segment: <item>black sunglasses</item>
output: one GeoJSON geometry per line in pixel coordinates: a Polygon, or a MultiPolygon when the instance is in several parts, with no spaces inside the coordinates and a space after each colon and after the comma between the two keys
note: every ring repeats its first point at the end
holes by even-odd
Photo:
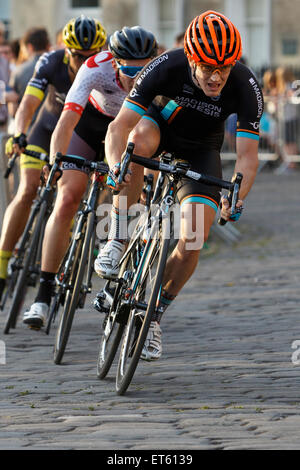
{"type": "Polygon", "coordinates": [[[84,61],[93,56],[99,52],[99,50],[95,50],[92,54],[88,55],[87,56],[82,54],[78,52],[73,52],[69,49],[68,48],[68,53],[75,59],[77,59],[81,61],[84,61]]]}

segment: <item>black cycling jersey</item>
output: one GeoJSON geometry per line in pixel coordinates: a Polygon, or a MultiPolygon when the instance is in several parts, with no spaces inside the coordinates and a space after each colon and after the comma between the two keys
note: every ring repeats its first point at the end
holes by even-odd
{"type": "Polygon", "coordinates": [[[58,50],[43,54],[39,59],[35,67],[35,71],[26,88],[25,94],[30,94],[42,99],[47,89],[47,96],[43,106],[49,112],[59,115],[62,111],[66,95],[72,83],[69,76],[68,63],[63,49],[58,50]]]}
{"type": "Polygon", "coordinates": [[[65,98],[72,83],[69,76],[68,65],[64,49],[42,54],[36,65],[34,73],[27,86],[25,94],[32,95],[42,100],[47,92],[47,94],[28,136],[28,144],[37,146],[47,152],[49,152],[51,136],[63,109],[65,98]]]}
{"type": "Polygon", "coordinates": [[[182,48],[178,48],[165,52],[145,66],[138,76],[134,87],[127,97],[124,105],[142,115],[146,114],[148,106],[154,101],[159,107],[162,118],[168,123],[172,125],[173,132],[180,138],[197,142],[208,148],[220,149],[223,141],[224,131],[224,122],[230,114],[237,113],[238,122],[237,127],[237,136],[259,139],[259,122],[263,112],[263,98],[261,90],[256,78],[250,69],[243,64],[239,62],[233,67],[226,83],[219,96],[215,97],[209,97],[194,83],[190,66],[182,48]]]}

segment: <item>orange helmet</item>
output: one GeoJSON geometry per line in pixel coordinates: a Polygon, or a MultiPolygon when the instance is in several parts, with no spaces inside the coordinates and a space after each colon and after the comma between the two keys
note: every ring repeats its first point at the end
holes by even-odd
{"type": "Polygon", "coordinates": [[[211,11],[206,11],[192,21],[186,31],[184,41],[184,49],[187,56],[196,62],[203,62],[218,66],[234,64],[236,60],[240,59],[242,52],[241,38],[239,32],[229,19],[217,12],[211,11]]]}

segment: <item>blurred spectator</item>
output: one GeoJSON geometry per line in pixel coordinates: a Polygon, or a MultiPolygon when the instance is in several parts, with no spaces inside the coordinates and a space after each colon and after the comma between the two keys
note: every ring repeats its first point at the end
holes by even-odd
{"type": "Polygon", "coordinates": [[[278,153],[280,153],[277,145],[278,127],[278,117],[277,113],[278,111],[277,107],[278,101],[278,93],[276,73],[271,69],[267,69],[263,76],[262,90],[263,92],[265,105],[263,114],[260,123],[260,146],[266,150],[278,153]]]}
{"type": "Polygon", "coordinates": [[[55,38],[55,47],[54,45],[53,50],[62,49],[66,48],[65,47],[65,45],[62,38],[63,38],[63,29],[61,29],[57,31],[55,38]]]}
{"type": "Polygon", "coordinates": [[[5,25],[0,19],[0,46],[5,40],[5,32],[6,30],[5,25]]]}
{"type": "Polygon", "coordinates": [[[184,38],[185,32],[180,32],[182,33],[177,34],[175,37],[174,45],[173,46],[174,48],[183,47],[184,45],[184,38]]]}
{"type": "Polygon", "coordinates": [[[0,101],[0,131],[3,131],[4,126],[7,124],[8,114],[8,112],[6,102],[6,94],[5,92],[7,88],[9,77],[10,72],[9,67],[9,63],[5,56],[3,56],[0,52],[0,88],[1,92],[0,101]]]}
{"type": "Polygon", "coordinates": [[[10,65],[11,65],[11,71],[15,69],[16,65],[18,65],[20,62],[20,58],[19,60],[20,54],[20,50],[21,48],[19,39],[15,39],[10,42],[10,43],[12,54],[10,65]]]}
{"type": "Polygon", "coordinates": [[[26,50],[27,60],[16,66],[15,70],[12,72],[9,84],[14,91],[18,94],[18,104],[9,108],[10,115],[14,116],[17,109],[17,105],[21,102],[24,93],[28,82],[33,74],[35,66],[39,58],[43,53],[48,51],[50,47],[50,42],[47,30],[44,28],[31,28],[26,32],[21,41],[21,43],[26,50]]]}
{"type": "Polygon", "coordinates": [[[166,47],[164,44],[158,44],[157,53],[157,55],[159,55],[166,51],[167,48],[166,47]]]}
{"type": "Polygon", "coordinates": [[[264,74],[263,77],[263,82],[262,86],[263,88],[263,92],[265,96],[270,97],[274,96],[276,98],[278,94],[277,81],[277,79],[275,71],[271,69],[267,69],[264,74]]]}
{"type": "Polygon", "coordinates": [[[0,54],[6,58],[9,63],[13,60],[13,54],[12,47],[9,41],[5,40],[0,44],[0,54]]]}
{"type": "Polygon", "coordinates": [[[283,147],[283,151],[282,158],[288,162],[287,168],[292,169],[296,168],[296,164],[290,161],[289,155],[299,155],[299,150],[297,142],[298,128],[299,124],[297,108],[297,104],[293,103],[292,97],[294,96],[293,81],[294,83],[295,78],[291,69],[284,67],[278,67],[275,72],[276,76],[276,84],[278,95],[279,117],[282,123],[283,147]]]}

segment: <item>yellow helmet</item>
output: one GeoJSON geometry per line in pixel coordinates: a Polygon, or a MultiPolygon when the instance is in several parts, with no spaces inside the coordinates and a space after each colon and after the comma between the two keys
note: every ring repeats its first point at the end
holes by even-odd
{"type": "Polygon", "coordinates": [[[63,30],[63,41],[66,46],[70,48],[81,50],[88,50],[99,49],[105,44],[107,36],[106,31],[98,20],[90,18],[82,14],[80,17],[72,19],[66,24],[63,30]]]}

